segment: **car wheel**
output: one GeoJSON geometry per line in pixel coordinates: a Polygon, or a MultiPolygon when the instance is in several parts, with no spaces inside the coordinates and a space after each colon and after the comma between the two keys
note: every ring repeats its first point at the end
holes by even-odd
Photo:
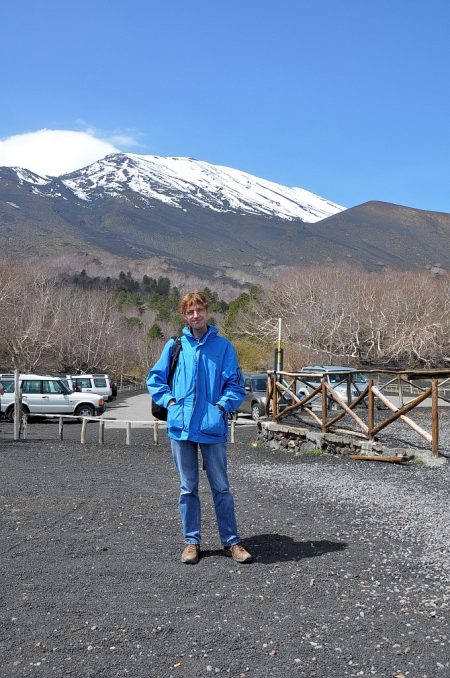
{"type": "Polygon", "coordinates": [[[88,404],[83,404],[85,405],[81,405],[76,409],[75,414],[76,416],[85,417],[92,417],[96,414],[95,413],[94,407],[88,404]]]}
{"type": "Polygon", "coordinates": [[[256,421],[262,416],[265,414],[265,411],[259,403],[256,402],[252,404],[251,411],[251,415],[253,420],[256,421]]]}
{"type": "MultiPolygon", "coordinates": [[[[13,423],[15,418],[14,415],[14,405],[11,405],[6,412],[5,416],[8,421],[12,423],[13,423]]],[[[29,411],[27,407],[22,406],[21,412],[24,414],[29,414],[29,411]]]]}

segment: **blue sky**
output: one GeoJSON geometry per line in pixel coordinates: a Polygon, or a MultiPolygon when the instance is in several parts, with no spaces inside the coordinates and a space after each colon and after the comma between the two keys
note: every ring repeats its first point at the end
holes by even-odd
{"type": "MultiPolygon", "coordinates": [[[[43,129],[87,132],[119,149],[144,154],[189,156],[242,170],[290,186],[299,186],[350,208],[373,198],[424,209],[450,212],[450,3],[446,0],[270,0],[95,0],[74,2],[21,0],[3,9],[0,54],[2,65],[0,140],[43,129]]],[[[60,144],[60,153],[71,151],[60,144]]]]}

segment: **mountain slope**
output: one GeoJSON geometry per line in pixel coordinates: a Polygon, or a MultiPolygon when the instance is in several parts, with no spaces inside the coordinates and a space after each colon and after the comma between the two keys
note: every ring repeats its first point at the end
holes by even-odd
{"type": "Polygon", "coordinates": [[[185,209],[191,207],[207,208],[220,213],[239,213],[286,219],[298,219],[308,222],[313,222],[341,211],[342,207],[302,189],[283,186],[228,167],[214,165],[190,158],[176,157],[142,156],[131,154],[112,154],[88,167],[60,177],[63,184],[71,190],[79,199],[89,201],[126,196],[138,198],[147,206],[160,202],[167,206],[185,209]]]}
{"type": "Polygon", "coordinates": [[[28,256],[34,254],[48,255],[63,252],[92,251],[98,257],[102,250],[114,255],[136,259],[159,258],[164,266],[189,272],[203,270],[209,276],[233,275],[250,279],[268,266],[277,264],[294,265],[296,259],[295,246],[302,224],[341,211],[341,207],[301,189],[284,187],[229,168],[215,166],[187,158],[166,158],[113,154],[81,170],[59,177],[41,177],[20,168],[0,168],[0,246],[5,252],[28,256]]]}
{"type": "Polygon", "coordinates": [[[150,273],[244,282],[254,282],[280,266],[292,267],[346,261],[368,270],[390,267],[403,270],[429,267],[450,269],[450,215],[425,211],[374,201],[345,211],[335,204],[301,189],[284,187],[235,170],[184,158],[143,157],[130,154],[113,154],[81,170],[59,177],[41,177],[21,168],[0,168],[0,252],[4,255],[56,258],[67,253],[80,271],[79,261],[89,255],[100,265],[116,258],[113,274],[132,260],[150,273]]]}
{"type": "Polygon", "coordinates": [[[343,258],[364,263],[365,268],[374,269],[384,266],[401,270],[409,270],[417,268],[442,268],[450,271],[450,214],[420,210],[408,207],[377,201],[372,201],[319,221],[311,231],[312,242],[317,250],[317,259],[322,260],[326,257],[330,257],[334,260],[343,258]]]}

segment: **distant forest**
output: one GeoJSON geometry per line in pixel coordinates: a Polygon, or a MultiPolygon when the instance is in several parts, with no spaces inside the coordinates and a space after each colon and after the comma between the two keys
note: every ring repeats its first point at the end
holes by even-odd
{"type": "MultiPolygon", "coordinates": [[[[96,276],[91,278],[84,269],[80,273],[68,274],[61,274],[60,280],[65,283],[74,285],[86,290],[107,290],[120,293],[140,294],[155,300],[158,299],[170,299],[174,302],[180,300],[180,294],[177,287],[171,285],[170,279],[166,277],[158,277],[157,279],[147,275],[143,276],[141,281],[135,280],[130,272],[120,272],[117,278],[96,276]]],[[[218,294],[205,286],[204,290],[211,302],[211,310],[223,313],[227,310],[228,304],[224,301],[219,299],[218,294]]]]}
{"type": "MultiPolygon", "coordinates": [[[[221,333],[233,340],[243,369],[253,371],[271,369],[277,338],[278,318],[282,319],[282,338],[286,370],[295,371],[309,363],[415,368],[450,365],[450,274],[434,277],[428,272],[393,272],[367,273],[351,267],[315,266],[287,272],[285,277],[261,286],[253,286],[226,304],[212,288],[204,288],[210,299],[210,322],[219,326],[221,333]]],[[[185,321],[178,311],[181,292],[167,277],[134,279],[130,272],[120,271],[117,277],[91,277],[83,270],[76,274],[57,276],[14,259],[0,258],[0,372],[17,368],[23,371],[108,371],[116,378],[127,375],[142,378],[157,358],[166,340],[181,331],[185,321]]]]}

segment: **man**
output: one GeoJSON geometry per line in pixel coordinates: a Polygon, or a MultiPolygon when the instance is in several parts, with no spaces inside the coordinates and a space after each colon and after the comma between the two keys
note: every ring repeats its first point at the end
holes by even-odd
{"type": "Polygon", "coordinates": [[[200,556],[201,530],[201,511],[198,493],[199,478],[198,461],[198,447],[201,451],[203,461],[213,498],[220,539],[225,553],[241,564],[252,561],[252,556],[240,543],[235,514],[234,502],[228,482],[226,445],[228,428],[228,413],[236,410],[246,395],[236,353],[230,341],[219,336],[216,327],[208,325],[208,299],[202,291],[195,291],[184,295],[180,303],[180,310],[186,322],[181,339],[181,348],[171,387],[167,383],[167,379],[174,339],[169,340],[147,378],[147,386],[156,404],[168,408],[167,429],[173,456],[180,480],[179,506],[184,536],[186,544],[181,559],[184,564],[196,564],[200,556]]]}

